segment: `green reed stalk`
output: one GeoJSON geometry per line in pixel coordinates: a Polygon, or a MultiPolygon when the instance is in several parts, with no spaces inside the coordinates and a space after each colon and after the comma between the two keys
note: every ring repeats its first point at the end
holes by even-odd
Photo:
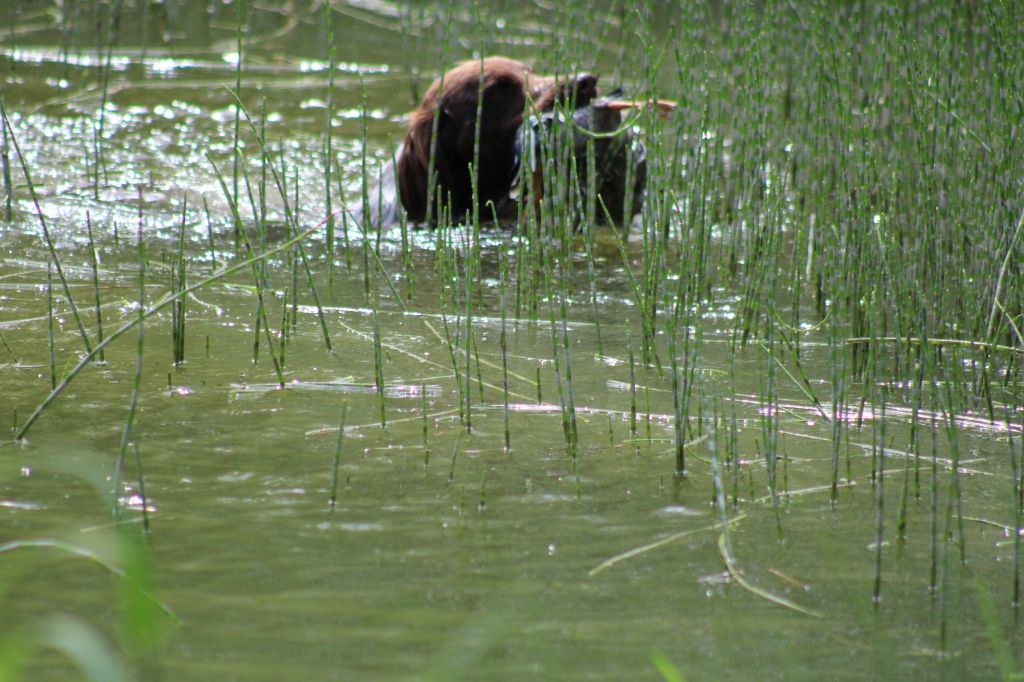
{"type": "MultiPolygon", "coordinates": [[[[650,353],[659,372],[662,372],[662,365],[656,347],[652,344],[655,337],[654,328],[654,323],[649,317],[649,307],[645,304],[645,300],[630,266],[625,244],[625,236],[612,227],[611,233],[615,236],[624,270],[627,274],[634,297],[636,306],[641,316],[643,338],[652,340],[651,346],[647,346],[646,341],[642,346],[642,351],[645,356],[650,353]]],[[[612,226],[613,222],[607,208],[604,204],[603,198],[599,196],[598,200],[601,206],[608,224],[612,226]]]]}
{"type": "Polygon", "coordinates": [[[506,252],[502,249],[500,258],[499,271],[500,280],[499,284],[500,292],[501,326],[499,342],[502,359],[503,414],[504,440],[504,450],[509,453],[511,449],[510,442],[509,386],[506,322],[506,281],[508,264],[506,252]]]}
{"type": "Polygon", "coordinates": [[[278,337],[279,361],[283,371],[286,367],[286,347],[289,336],[288,313],[288,308],[286,304],[289,291],[286,286],[282,296],[281,317],[280,326],[278,332],[278,337]]]}
{"type": "MultiPolygon", "coordinates": [[[[172,260],[171,269],[171,291],[175,293],[187,287],[186,272],[185,236],[187,212],[187,197],[183,195],[182,209],[177,258],[172,260]]],[[[173,363],[176,367],[185,361],[185,303],[186,297],[179,297],[172,306],[172,349],[173,363]]]]}
{"type": "MultiPolygon", "coordinates": [[[[142,206],[140,201],[139,210],[139,221],[137,231],[138,266],[139,272],[138,278],[139,286],[138,313],[136,317],[137,339],[135,368],[128,412],[122,433],[113,477],[112,494],[112,513],[116,519],[120,519],[121,509],[120,501],[121,483],[128,446],[134,436],[137,445],[138,436],[135,432],[135,422],[140,392],[143,363],[144,337],[144,324],[146,315],[145,296],[146,272],[146,252],[142,232],[142,206]]],[[[142,474],[139,469],[140,482],[142,474]]],[[[137,463],[141,460],[137,457],[137,463]]]]}
{"type": "Polygon", "coordinates": [[[635,360],[629,320],[626,321],[627,345],[627,350],[629,369],[630,391],[630,404],[629,423],[630,437],[634,439],[637,435],[637,411],[636,394],[637,392],[635,360]]]}
{"type": "Polygon", "coordinates": [[[430,453],[429,442],[429,428],[428,413],[427,390],[425,382],[422,382],[420,387],[421,397],[422,438],[424,451],[424,469],[426,470],[429,466],[430,453]]]}
{"type": "MultiPolygon", "coordinates": [[[[2,139],[0,139],[0,169],[2,169],[3,180],[5,196],[4,202],[5,208],[5,218],[8,223],[12,220],[13,187],[11,178],[8,133],[7,126],[3,124],[0,128],[2,135],[2,139]]],[[[3,99],[0,95],[0,107],[3,107],[3,99]]],[[[17,60],[11,59],[12,63],[17,60]]]]}
{"type": "Polygon", "coordinates": [[[565,279],[563,274],[563,283],[560,294],[560,309],[562,340],[562,356],[564,361],[565,373],[567,418],[569,426],[570,443],[574,459],[576,454],[578,443],[578,428],[576,416],[571,355],[571,348],[568,331],[568,309],[567,296],[564,286],[565,279]]]}
{"type": "Polygon", "coordinates": [[[930,421],[931,441],[931,477],[929,514],[930,520],[930,541],[929,590],[934,596],[939,590],[938,576],[939,558],[939,515],[938,510],[939,502],[938,479],[938,428],[937,421],[938,409],[937,386],[933,381],[931,393],[931,417],[930,421]]]}
{"type": "Polygon", "coordinates": [[[94,181],[94,198],[98,200],[99,174],[102,169],[105,185],[107,181],[107,171],[106,160],[103,150],[103,138],[105,119],[105,110],[109,95],[109,84],[110,78],[113,46],[117,42],[122,0],[115,0],[110,10],[109,19],[107,27],[107,38],[106,53],[102,71],[101,96],[94,139],[94,156],[96,163],[96,175],[94,181]]]}
{"type": "Polygon", "coordinates": [[[327,215],[326,233],[325,240],[328,269],[328,296],[334,296],[334,255],[335,233],[335,217],[332,208],[332,179],[331,175],[333,154],[334,79],[335,63],[335,40],[333,24],[333,10],[330,3],[325,3],[323,10],[325,15],[327,36],[328,70],[327,98],[325,110],[323,164],[325,203],[325,211],[327,215]]]}
{"type": "Polygon", "coordinates": [[[877,608],[881,600],[883,536],[884,524],[884,496],[886,411],[887,403],[887,388],[884,383],[879,389],[880,417],[872,423],[879,423],[879,437],[880,441],[878,464],[878,474],[876,486],[876,515],[875,554],[873,593],[872,598],[877,608]]]}
{"type": "Polygon", "coordinates": [[[573,459],[575,464],[575,451],[573,447],[572,434],[570,425],[566,398],[559,336],[556,325],[554,297],[555,299],[554,282],[551,260],[552,256],[549,252],[545,262],[546,281],[549,285],[545,296],[548,300],[549,330],[552,347],[552,355],[559,400],[561,423],[566,448],[573,454],[573,459]]]}
{"type": "Polygon", "coordinates": [[[334,510],[336,506],[339,475],[339,467],[341,455],[343,439],[345,430],[345,424],[347,409],[347,401],[343,400],[342,404],[337,437],[336,442],[332,470],[332,478],[331,491],[329,501],[330,508],[334,510]]]}
{"type": "Polygon", "coordinates": [[[212,221],[205,193],[202,195],[204,212],[206,217],[207,235],[211,270],[216,270],[217,262],[215,253],[214,234],[212,221]]]}
{"type": "Polygon", "coordinates": [[[649,444],[652,440],[652,421],[650,401],[650,387],[644,387],[645,411],[644,419],[645,423],[645,438],[649,444]]]}
{"type": "Polygon", "coordinates": [[[386,429],[386,410],[385,395],[386,391],[383,374],[383,353],[380,328],[376,305],[372,307],[373,323],[374,368],[375,378],[375,384],[379,401],[379,413],[381,429],[386,429]]]}
{"type": "MultiPolygon", "coordinates": [[[[1014,539],[1013,576],[1012,604],[1016,616],[1021,604],[1021,542],[1022,526],[1024,526],[1024,416],[1022,416],[1021,427],[1021,436],[1017,439],[1019,454],[1013,452],[1013,437],[1009,438],[1008,445],[1013,481],[1014,539]]],[[[1007,408],[1006,424],[1011,424],[1011,417],[1007,408]]]]}
{"type": "MultiPolygon", "coordinates": [[[[233,115],[232,162],[232,198],[236,204],[240,203],[239,192],[239,169],[242,158],[240,149],[241,141],[241,115],[240,102],[235,105],[233,115]]],[[[236,59],[234,91],[240,98],[241,92],[241,77],[243,65],[243,32],[244,0],[235,0],[236,18],[236,59]]],[[[236,223],[235,227],[236,248],[238,244],[239,235],[238,231],[245,228],[241,225],[236,223]]]]}
{"type": "MultiPolygon", "coordinates": [[[[93,235],[91,223],[91,213],[87,211],[86,218],[87,232],[90,255],[90,261],[93,283],[97,336],[97,342],[102,344],[103,336],[102,314],[98,271],[99,259],[93,235]]],[[[98,355],[98,362],[104,362],[104,354],[102,349],[98,355]]]]}
{"type": "Polygon", "coordinates": [[[773,320],[769,317],[765,320],[768,354],[765,373],[765,403],[763,407],[764,414],[761,419],[762,434],[765,450],[765,459],[768,475],[769,492],[773,511],[775,517],[778,540],[782,542],[783,538],[778,488],[778,441],[780,410],[775,375],[776,361],[775,363],[776,345],[773,320]]]}
{"type": "Polygon", "coordinates": [[[257,296],[257,305],[254,322],[252,362],[254,366],[258,364],[259,359],[260,339],[261,331],[266,328],[263,322],[266,318],[266,312],[262,296],[257,296]]]}
{"type": "MultiPolygon", "coordinates": [[[[13,363],[16,365],[20,363],[20,360],[1,333],[0,334],[0,346],[4,346],[3,347],[11,357],[13,363]]],[[[15,418],[15,428],[17,421],[15,418]]],[[[16,407],[15,410],[16,413],[16,407]]]]}
{"type": "Polygon", "coordinates": [[[342,236],[342,248],[345,260],[346,269],[351,272],[352,264],[352,254],[350,246],[349,227],[349,216],[350,212],[347,206],[342,180],[343,176],[339,162],[335,159],[334,164],[334,176],[338,185],[338,195],[341,206],[339,210],[341,214],[342,236]]]}
{"type": "Polygon", "coordinates": [[[460,429],[457,435],[454,445],[453,445],[448,478],[447,482],[450,486],[454,481],[455,468],[457,456],[461,440],[465,432],[465,429],[460,429]]]}
{"type": "Polygon", "coordinates": [[[54,303],[52,281],[52,262],[47,260],[47,322],[48,338],[49,360],[49,369],[51,384],[51,391],[57,386],[56,370],[56,353],[54,323],[54,303]]]}
{"type": "MultiPolygon", "coordinates": [[[[954,508],[957,527],[958,547],[961,564],[966,563],[966,555],[965,536],[963,528],[962,499],[962,490],[960,480],[960,458],[958,428],[956,424],[957,404],[953,395],[951,369],[945,367],[946,421],[946,434],[950,452],[950,474],[946,513],[947,529],[946,537],[950,539],[950,526],[954,508]]],[[[949,364],[956,365],[953,369],[959,370],[959,360],[954,352],[949,364]]],[[[953,375],[958,380],[956,385],[961,385],[962,377],[958,371],[953,375]]]]}

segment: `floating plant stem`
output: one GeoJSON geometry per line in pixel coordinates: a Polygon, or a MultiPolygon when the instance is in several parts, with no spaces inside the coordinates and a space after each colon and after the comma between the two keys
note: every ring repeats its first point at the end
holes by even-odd
{"type": "Polygon", "coordinates": [[[331,510],[334,510],[336,505],[339,475],[339,467],[343,440],[345,428],[345,423],[347,408],[347,401],[343,401],[342,404],[333,462],[331,492],[329,502],[331,510]]]}

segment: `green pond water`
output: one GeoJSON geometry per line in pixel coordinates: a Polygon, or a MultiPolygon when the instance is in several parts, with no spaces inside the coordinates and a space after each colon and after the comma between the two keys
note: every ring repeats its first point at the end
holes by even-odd
{"type": "MultiPolygon", "coordinates": [[[[133,444],[142,463],[150,532],[147,545],[155,594],[175,615],[159,617],[164,637],[138,675],[145,680],[440,679],[662,679],[653,660],[668,660],[687,679],[997,679],[1023,641],[1012,608],[1013,526],[1013,479],[1006,425],[965,410],[957,429],[966,564],[960,562],[958,522],[945,518],[951,450],[941,413],[925,412],[920,461],[908,455],[911,407],[900,394],[882,412],[854,384],[837,503],[830,504],[833,428],[795,383],[778,370],[778,506],[773,507],[764,452],[767,352],[759,343],[731,344],[739,292],[719,277],[702,320],[701,386],[690,412],[722,417],[695,427],[685,478],[676,478],[672,383],[668,372],[639,363],[640,314],[612,232],[597,230],[594,264],[603,355],[599,355],[584,247],[577,242],[566,315],[579,443],[575,455],[565,446],[547,298],[516,316],[514,277],[506,290],[511,450],[503,447],[501,263],[516,264],[513,232],[484,230],[472,321],[479,360],[472,360],[471,432],[465,433],[445,332],[466,321],[443,301],[437,234],[413,230],[407,271],[398,228],[381,234],[380,259],[407,311],[375,268],[365,297],[363,239],[356,230],[329,249],[321,229],[305,243],[334,352],[328,352],[305,274],[282,253],[269,259],[267,311],[276,344],[283,312],[296,322],[285,349],[283,390],[261,337],[258,363],[252,363],[257,299],[248,269],[213,283],[186,297],[186,363],[172,365],[170,308],[147,319],[133,444]],[[874,601],[878,488],[871,481],[873,443],[885,447],[881,602],[874,601]],[[722,471],[730,529],[722,534],[710,460],[724,459],[730,437],[741,462],[722,471]],[[938,567],[945,585],[941,598],[930,591],[933,479],[938,490],[938,567]],[[386,427],[382,429],[374,365],[374,308],[382,342],[386,427]],[[329,508],[334,452],[343,402],[347,406],[337,505],[329,508]],[[908,463],[911,493],[905,541],[896,536],[898,501],[908,463]],[[637,352],[638,430],[631,436],[629,342],[637,352]],[[671,542],[590,573],[616,555],[687,532],[671,542]]],[[[72,291],[95,342],[87,214],[97,243],[105,331],[133,319],[138,298],[137,228],[147,244],[147,303],[167,292],[184,201],[189,283],[236,258],[230,211],[206,153],[232,183],[234,7],[218,3],[153,4],[144,55],[138,11],[126,18],[113,53],[103,135],[106,178],[94,186],[94,136],[102,70],[91,30],[62,32],[42,3],[23,3],[0,54],[4,101],[72,291]]],[[[104,362],[86,368],[32,426],[25,442],[0,446],[0,544],[51,537],[117,560],[111,486],[135,376],[137,337],[134,329],[107,347],[104,362]]],[[[420,92],[435,72],[430,8],[365,2],[338,12],[333,141],[342,187],[350,199],[359,191],[364,92],[370,161],[388,158],[410,107],[410,64],[421,71],[420,92]]],[[[326,90],[322,22],[309,13],[290,16],[254,10],[242,86],[250,110],[265,113],[269,147],[283,161],[304,230],[326,214],[322,154],[326,90]]],[[[0,422],[11,435],[50,392],[46,248],[34,206],[12,149],[13,217],[0,221],[0,333],[11,349],[0,348],[0,422]]],[[[27,637],[59,614],[70,614],[130,661],[117,576],[93,562],[53,548],[19,547],[0,554],[0,638],[27,637]]],[[[511,17],[492,36],[492,50],[539,61],[555,40],[540,6],[517,15],[497,4],[484,13],[511,17]]],[[[801,334],[800,365],[829,411],[830,354],[827,325],[801,334]]],[[[56,370],[61,376],[82,358],[82,343],[59,282],[54,275],[56,370]]],[[[123,525],[141,528],[142,495],[132,447],[118,495],[123,525]]],[[[67,657],[47,648],[33,657],[21,679],[70,679],[82,674],[67,657]]],[[[243,151],[253,183],[262,171],[251,134],[243,151]]],[[[801,321],[820,322],[808,294],[798,301],[801,321]]],[[[471,46],[453,41],[450,61],[471,56],[471,46]]],[[[281,201],[275,190],[267,199],[279,225],[281,201]]],[[[659,325],[658,353],[668,359],[664,325],[659,325]]],[[[78,20],[88,25],[93,6],[83,2],[78,20]]],[[[595,58],[613,73],[614,53],[595,58]]],[[[286,239],[271,231],[268,248],[286,239]]],[[[635,230],[629,253],[642,249],[635,230]]]]}

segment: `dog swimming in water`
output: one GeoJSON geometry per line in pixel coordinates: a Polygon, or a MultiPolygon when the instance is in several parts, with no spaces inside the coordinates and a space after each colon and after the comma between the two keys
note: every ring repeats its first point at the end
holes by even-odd
{"type": "MultiPolygon", "coordinates": [[[[481,220],[514,220],[526,194],[538,210],[545,189],[544,170],[553,170],[568,154],[558,154],[551,142],[555,128],[573,129],[568,143],[558,143],[558,149],[570,148],[578,176],[577,186],[581,194],[590,186],[586,174],[595,172],[594,185],[604,207],[596,216],[603,219],[605,209],[612,221],[621,225],[641,210],[646,174],[646,160],[642,144],[631,130],[622,128],[621,112],[637,103],[598,97],[597,78],[584,72],[568,79],[537,75],[523,63],[497,56],[458,64],[430,86],[417,109],[410,114],[408,131],[395,159],[382,169],[378,187],[368,191],[369,206],[363,206],[370,224],[385,227],[399,222],[401,210],[410,222],[435,226],[445,217],[452,223],[464,222],[478,210],[481,220]],[[588,151],[588,137],[594,137],[592,150],[588,151]],[[432,161],[434,174],[433,185],[430,175],[432,161]]],[[[663,112],[675,107],[670,103],[658,101],[657,105],[663,112]]]]}

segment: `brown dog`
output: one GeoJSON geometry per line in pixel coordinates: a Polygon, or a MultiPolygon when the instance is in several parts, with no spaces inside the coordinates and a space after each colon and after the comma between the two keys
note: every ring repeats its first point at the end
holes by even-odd
{"type": "Polygon", "coordinates": [[[471,174],[477,125],[476,120],[478,108],[480,112],[478,166],[476,195],[483,218],[490,217],[489,201],[500,211],[507,201],[520,166],[519,132],[527,112],[528,100],[533,102],[532,113],[540,113],[551,109],[559,101],[571,102],[573,110],[585,106],[597,95],[595,77],[584,73],[569,82],[538,76],[522,63],[504,58],[493,57],[458,65],[432,84],[419,107],[411,114],[409,129],[397,165],[397,181],[401,202],[410,220],[435,224],[439,213],[438,201],[432,202],[431,215],[427,216],[428,173],[435,117],[437,121],[437,141],[433,151],[436,174],[436,192],[440,192],[441,204],[453,221],[462,221],[473,209],[474,195],[471,174]]]}

